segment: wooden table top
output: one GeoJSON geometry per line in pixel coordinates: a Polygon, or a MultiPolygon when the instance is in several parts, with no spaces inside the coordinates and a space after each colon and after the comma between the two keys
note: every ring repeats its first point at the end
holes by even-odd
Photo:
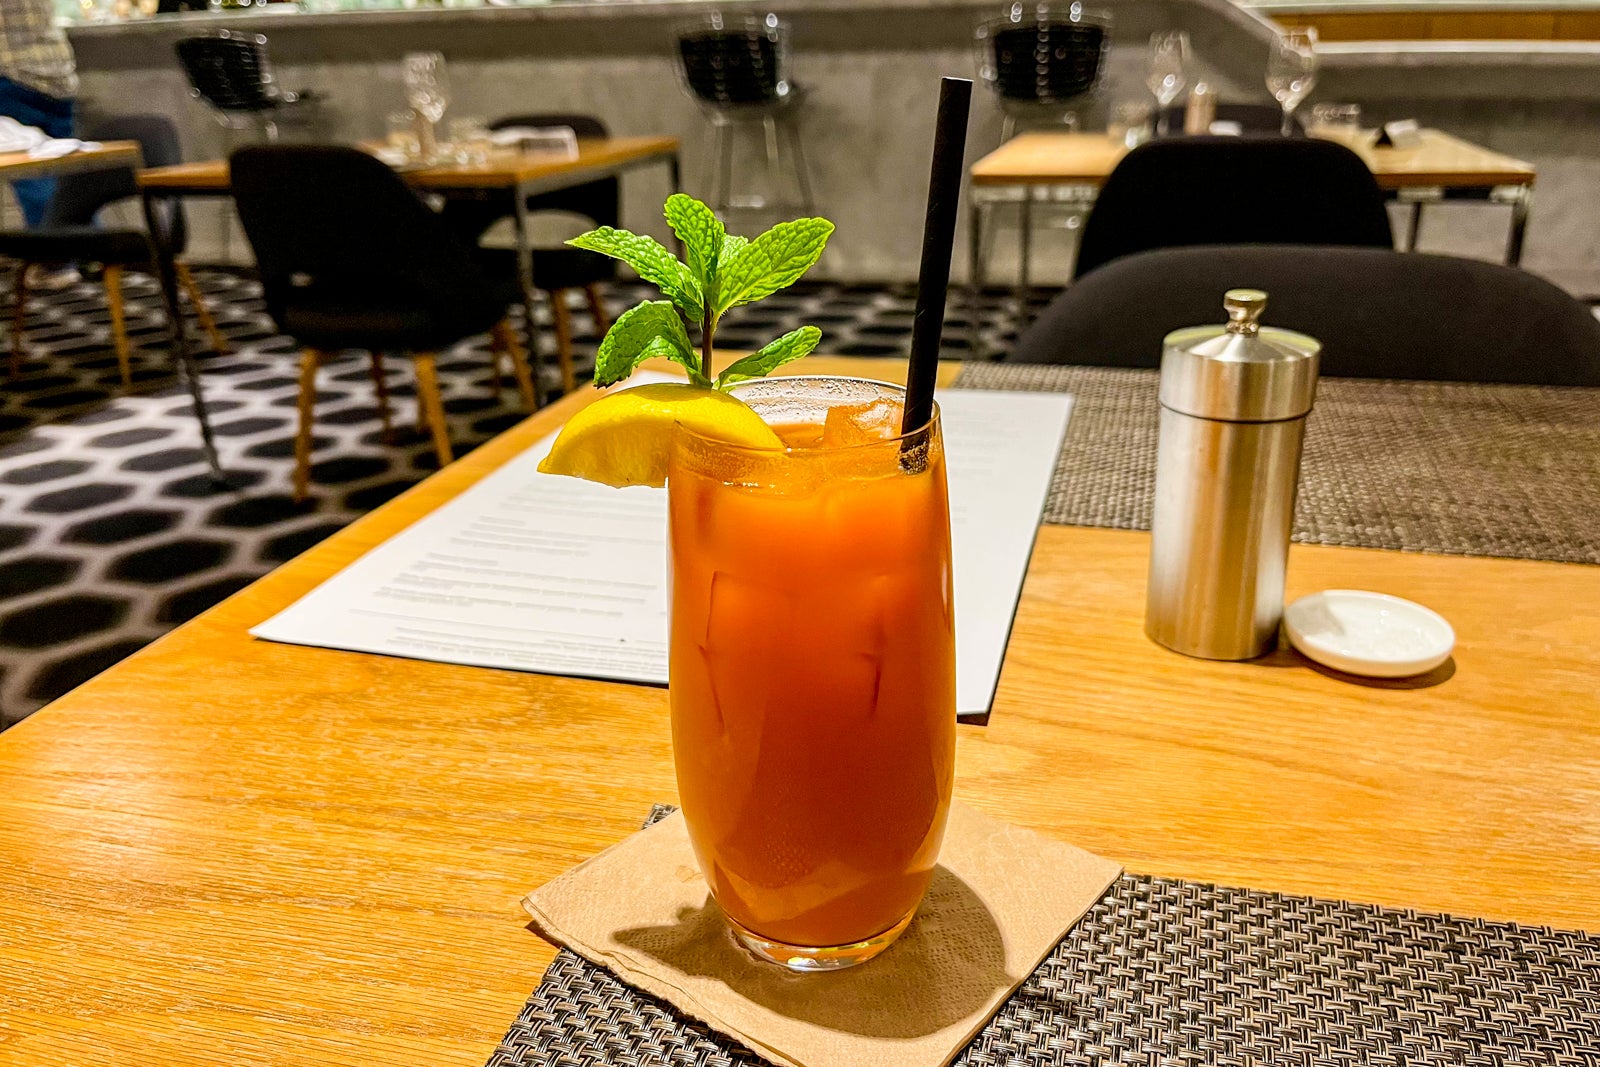
{"type": "MultiPolygon", "coordinates": [[[[255,641],[245,631],[516,454],[595,395],[585,389],[515,428],[0,736],[0,901],[0,1063],[482,1065],[554,953],[524,926],[523,893],[631,832],[653,802],[675,799],[664,689],[387,658],[255,641]]],[[[1364,685],[1320,672],[1289,652],[1249,664],[1194,661],[1153,646],[1141,633],[1147,535],[1058,525],[1040,531],[990,725],[959,727],[956,794],[975,807],[1090,848],[1142,872],[1569,927],[1600,928],[1600,567],[1294,545],[1289,595],[1332,586],[1378,588],[1430,604],[1453,621],[1460,639],[1453,663],[1420,681],[1364,685]]],[[[896,361],[810,359],[804,370],[897,377],[896,361]]]]}
{"type": "MultiPolygon", "coordinates": [[[[1354,137],[1329,137],[1354,149],[1368,165],[1381,187],[1388,189],[1422,187],[1475,188],[1534,184],[1536,173],[1531,165],[1437,130],[1421,130],[1422,144],[1412,149],[1378,148],[1371,145],[1376,131],[1365,131],[1354,137]]],[[[976,186],[998,186],[1103,183],[1127,151],[1122,141],[1102,133],[1029,132],[1016,136],[972,165],[971,180],[976,186]]]]}
{"type": "MultiPolygon", "coordinates": [[[[578,180],[588,171],[603,171],[671,156],[679,147],[679,140],[669,137],[650,136],[579,140],[577,157],[559,160],[543,154],[497,154],[484,164],[452,164],[398,171],[409,184],[428,189],[474,189],[505,188],[548,179],[567,178],[578,180]]],[[[226,193],[231,187],[227,160],[209,160],[145,169],[138,176],[144,188],[188,192],[226,193]]]]}
{"type": "Polygon", "coordinates": [[[112,141],[102,143],[98,149],[82,150],[51,158],[33,158],[27,151],[0,153],[0,177],[8,181],[126,165],[139,166],[142,160],[140,145],[134,141],[112,141]]]}

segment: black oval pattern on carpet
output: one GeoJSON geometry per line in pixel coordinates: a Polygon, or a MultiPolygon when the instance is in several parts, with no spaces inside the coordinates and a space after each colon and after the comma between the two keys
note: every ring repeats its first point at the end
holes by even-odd
{"type": "MultiPolygon", "coordinates": [[[[172,373],[154,284],[140,275],[126,279],[129,329],[134,341],[134,388],[121,393],[100,286],[95,281],[30,298],[23,372],[0,392],[0,728],[16,721],[385,502],[436,469],[431,444],[414,429],[409,361],[390,359],[388,377],[396,408],[397,444],[382,443],[364,361],[355,353],[325,368],[319,379],[313,500],[296,506],[289,495],[297,381],[297,348],[272,330],[255,283],[229,272],[196,272],[233,353],[201,355],[203,384],[231,487],[219,487],[207,474],[187,396],[172,373]]],[[[825,352],[896,355],[907,350],[915,291],[909,286],[843,286],[822,283],[800,286],[757,308],[735,310],[724,323],[727,338],[753,347],[809,321],[823,325],[825,352]]],[[[522,418],[510,381],[498,398],[490,386],[486,340],[478,337],[440,356],[440,373],[454,446],[460,455],[522,418]]],[[[984,349],[997,351],[1010,341],[1006,295],[996,289],[979,300],[984,349]]],[[[573,301],[579,373],[587,377],[597,342],[586,307],[573,301]]],[[[545,389],[559,388],[547,314],[541,309],[539,379],[545,389]]],[[[612,315],[655,292],[644,285],[620,284],[607,297],[612,315]]],[[[970,348],[965,329],[950,329],[946,351],[958,357],[970,348]]],[[[952,320],[968,313],[954,298],[952,320]]],[[[191,340],[205,343],[191,319],[191,340]]],[[[9,325],[9,293],[0,307],[9,325]]]]}

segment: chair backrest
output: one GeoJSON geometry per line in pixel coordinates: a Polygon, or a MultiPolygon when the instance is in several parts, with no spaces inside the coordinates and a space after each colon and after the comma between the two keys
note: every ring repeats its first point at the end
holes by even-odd
{"type": "Polygon", "coordinates": [[[466,243],[385,164],[359,149],[313,145],[270,145],[241,148],[231,158],[231,182],[239,215],[254,251],[269,313],[281,322],[282,310],[299,299],[314,300],[333,292],[348,300],[368,296],[385,305],[401,304],[449,317],[461,306],[475,306],[493,286],[466,243]]]}
{"type": "Polygon", "coordinates": [[[680,36],[677,43],[684,76],[691,93],[704,103],[715,106],[744,106],[776,103],[787,89],[783,74],[783,38],[780,26],[747,25],[698,30],[680,36]]]}
{"type": "Polygon", "coordinates": [[[1394,247],[1384,197],[1368,167],[1351,149],[1337,143],[1310,138],[1195,136],[1158,139],[1131,150],[1107,179],[1084,227],[1075,273],[1077,277],[1117,257],[1151,249],[1201,244],[1266,243],[1394,247]]]}
{"type": "MultiPolygon", "coordinates": [[[[100,210],[110,203],[139,196],[139,190],[132,167],[119,167],[62,176],[58,181],[45,227],[87,225],[92,223],[100,210]]],[[[87,126],[80,133],[87,139],[102,141],[130,140],[139,143],[144,165],[148,167],[166,166],[182,162],[182,157],[178,134],[173,121],[162,115],[125,115],[105,119],[87,126]]],[[[186,240],[186,227],[181,202],[174,197],[158,201],[155,222],[164,232],[153,235],[175,252],[183,250],[186,240]]]]}
{"type": "MultiPolygon", "coordinates": [[[[529,210],[566,211],[587,217],[599,225],[618,226],[620,222],[620,190],[618,178],[605,178],[567,189],[559,190],[529,198],[529,210]]],[[[491,129],[502,129],[519,126],[534,127],[571,127],[578,139],[596,139],[609,137],[608,127],[599,119],[590,115],[571,113],[526,113],[499,117],[491,123],[491,129]]]]}
{"type": "Polygon", "coordinates": [[[1163,337],[1174,329],[1226,320],[1221,298],[1229,287],[1257,287],[1269,293],[1265,322],[1306,333],[1323,342],[1322,373],[1331,376],[1600,386],[1600,327],[1590,309],[1547,282],[1522,270],[1464,258],[1363,248],[1249,245],[1166,249],[1125,257],[1087,274],[1055,300],[1022,336],[1011,358],[1018,362],[1141,367],[1159,367],[1163,337]]]}
{"type": "Polygon", "coordinates": [[[266,55],[266,37],[221,29],[213,35],[185,38],[176,43],[176,53],[195,93],[214,107],[224,112],[253,112],[273,109],[281,104],[280,95],[266,55]]]}
{"type": "Polygon", "coordinates": [[[994,87],[1004,102],[1025,104],[1050,104],[1070,100],[1093,90],[1099,82],[1107,40],[1106,28],[1098,23],[1060,18],[1042,18],[1015,25],[1006,20],[991,24],[986,36],[990,43],[994,87]]]}

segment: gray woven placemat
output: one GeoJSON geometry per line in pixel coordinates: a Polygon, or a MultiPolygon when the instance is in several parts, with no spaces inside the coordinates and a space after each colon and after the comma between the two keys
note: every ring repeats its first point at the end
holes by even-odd
{"type": "MultiPolygon", "coordinates": [[[[1295,540],[1334,545],[1600,564],[1600,389],[1323,378],[1307,432],[1295,540]]],[[[1157,372],[1107,368],[975,364],[966,366],[956,385],[967,388],[1071,392],[1076,403],[1043,515],[1048,523],[1135,529],[1149,529],[1158,431],[1157,372]]]]}
{"type": "MultiPolygon", "coordinates": [[[[955,1061],[959,1067],[1529,1067],[1600,1067],[1600,937],[1127,874],[1106,893],[955,1061]]],[[[757,1067],[766,1061],[654,998],[629,988],[603,969],[563,949],[489,1060],[488,1067],[572,1067],[671,1064],[680,1067],[757,1067]]]]}

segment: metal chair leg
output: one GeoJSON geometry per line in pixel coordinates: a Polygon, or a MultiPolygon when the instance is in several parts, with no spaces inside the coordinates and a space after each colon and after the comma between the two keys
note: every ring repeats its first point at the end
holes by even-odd
{"type": "Polygon", "coordinates": [[[775,207],[784,203],[784,192],[779,188],[783,183],[779,146],[778,122],[772,113],[762,116],[763,139],[766,155],[768,180],[771,184],[773,203],[764,206],[775,207]]]}
{"type": "Polygon", "coordinates": [[[123,265],[111,264],[104,267],[103,280],[110,319],[113,344],[117,357],[122,387],[127,389],[132,387],[130,345],[126,329],[124,300],[122,287],[123,265]]]}
{"type": "Polygon", "coordinates": [[[808,165],[797,121],[793,115],[785,116],[782,124],[793,160],[796,180],[801,199],[800,206],[801,210],[808,214],[815,212],[815,201],[810,180],[808,165]]]}
{"type": "Polygon", "coordinates": [[[1033,229],[1031,188],[1024,187],[1023,198],[1019,203],[1019,242],[1018,247],[1019,261],[1017,281],[1017,321],[1019,330],[1029,322],[1028,300],[1031,287],[1031,252],[1033,229]]]}
{"type": "Polygon", "coordinates": [[[733,201],[733,160],[735,148],[732,127],[725,122],[718,124],[717,154],[718,184],[713,207],[719,214],[731,209],[733,201]]]}
{"type": "Polygon", "coordinates": [[[718,194],[717,185],[720,172],[720,159],[723,130],[721,124],[713,119],[711,123],[711,139],[710,150],[707,156],[705,174],[703,185],[707,202],[714,210],[718,209],[718,194]]]}
{"type": "Polygon", "coordinates": [[[26,307],[28,296],[27,277],[31,264],[25,261],[17,265],[13,286],[13,314],[11,336],[9,375],[13,380],[20,374],[25,352],[24,338],[26,307]]]}
{"type": "Polygon", "coordinates": [[[453,461],[453,455],[437,376],[435,356],[431,353],[413,353],[412,357],[416,376],[418,402],[430,425],[436,454],[441,469],[453,461]]]}

